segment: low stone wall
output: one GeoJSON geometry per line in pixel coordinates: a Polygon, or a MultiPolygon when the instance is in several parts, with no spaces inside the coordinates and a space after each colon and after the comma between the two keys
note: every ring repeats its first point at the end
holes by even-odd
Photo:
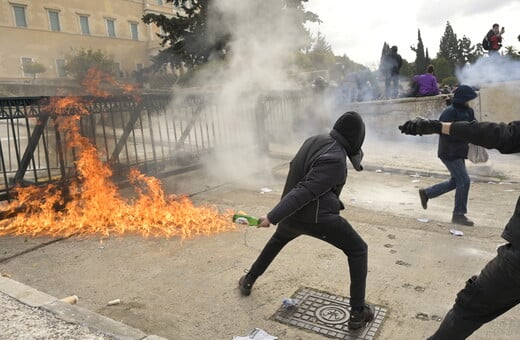
{"type": "Polygon", "coordinates": [[[508,82],[492,85],[486,85],[482,87],[480,91],[479,104],[482,112],[481,117],[481,121],[498,121],[507,122],[520,119],[520,81],[516,81],[512,82],[508,82]]]}
{"type": "MultiPolygon", "coordinates": [[[[437,119],[446,106],[446,96],[440,94],[439,96],[415,98],[407,98],[388,100],[350,103],[347,109],[359,112],[363,117],[370,131],[380,137],[392,139],[400,135],[397,126],[407,120],[420,116],[431,119],[437,119]]],[[[474,109],[477,120],[482,121],[486,121],[507,122],[520,119],[520,81],[481,86],[479,93],[479,97],[475,100],[469,103],[474,109]]]]}
{"type": "Polygon", "coordinates": [[[378,138],[393,139],[399,137],[400,133],[397,126],[410,119],[420,116],[431,119],[437,119],[439,115],[446,106],[446,96],[438,95],[440,96],[415,98],[403,98],[399,99],[352,103],[348,106],[348,110],[356,111],[361,114],[367,126],[369,133],[375,134],[378,138]]]}

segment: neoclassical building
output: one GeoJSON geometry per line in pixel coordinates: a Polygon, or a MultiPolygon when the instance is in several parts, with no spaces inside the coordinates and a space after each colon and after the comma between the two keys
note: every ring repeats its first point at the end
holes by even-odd
{"type": "Polygon", "coordinates": [[[144,24],[141,19],[146,13],[160,13],[170,16],[176,13],[171,3],[161,0],[0,0],[0,81],[18,81],[33,75],[23,73],[22,63],[34,61],[44,65],[46,70],[37,77],[41,79],[57,79],[65,77],[64,67],[66,56],[75,50],[84,49],[100,50],[114,59],[116,69],[120,70],[119,75],[126,76],[150,64],[150,56],[158,52],[160,39],[155,35],[158,31],[157,26],[144,24]]]}

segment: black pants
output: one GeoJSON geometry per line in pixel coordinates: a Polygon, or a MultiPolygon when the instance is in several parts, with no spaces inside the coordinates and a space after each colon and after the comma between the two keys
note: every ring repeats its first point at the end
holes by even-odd
{"type": "Polygon", "coordinates": [[[439,328],[429,340],[446,339],[455,340],[468,338],[476,330],[484,324],[494,319],[520,303],[520,249],[508,244],[499,248],[497,256],[487,264],[478,276],[473,276],[466,282],[466,286],[457,295],[455,304],[445,317],[439,328]]]}
{"type": "Polygon", "coordinates": [[[250,277],[255,280],[264,273],[267,268],[284,246],[297,237],[301,235],[308,235],[322,240],[332,245],[341,250],[347,255],[350,272],[351,283],[350,284],[350,293],[351,299],[349,304],[353,307],[361,307],[365,305],[365,294],[367,270],[367,265],[368,249],[367,245],[359,235],[345,219],[338,215],[334,222],[317,224],[309,223],[304,223],[288,219],[280,223],[274,233],[249,271],[250,277]]]}

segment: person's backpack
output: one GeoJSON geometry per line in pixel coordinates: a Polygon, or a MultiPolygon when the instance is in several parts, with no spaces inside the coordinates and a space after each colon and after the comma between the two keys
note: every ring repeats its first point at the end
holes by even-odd
{"type": "Polygon", "coordinates": [[[485,50],[490,50],[490,42],[487,35],[486,35],[483,40],[482,43],[482,48],[485,50]]]}

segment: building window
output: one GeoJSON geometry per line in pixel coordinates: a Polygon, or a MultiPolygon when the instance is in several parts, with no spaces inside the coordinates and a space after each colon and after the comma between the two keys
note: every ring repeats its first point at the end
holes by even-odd
{"type": "Polygon", "coordinates": [[[23,75],[25,77],[33,77],[33,74],[23,72],[25,63],[26,64],[29,64],[33,62],[33,58],[26,57],[22,57],[21,59],[20,57],[21,62],[21,66],[23,75]]]}
{"type": "Polygon", "coordinates": [[[131,35],[131,39],[134,40],[139,40],[138,35],[138,24],[136,23],[132,22],[130,23],[131,35]]]}
{"type": "Polygon", "coordinates": [[[157,0],[157,4],[162,6],[163,5],[163,1],[161,0],[157,0]]]}
{"type": "Polygon", "coordinates": [[[81,32],[84,35],[90,35],[89,18],[89,17],[85,15],[81,15],[79,16],[81,32]]]}
{"type": "Polygon", "coordinates": [[[111,19],[106,19],[107,32],[107,36],[113,38],[117,37],[116,36],[115,24],[115,20],[111,19]]]}
{"type": "Polygon", "coordinates": [[[56,59],[56,68],[57,76],[61,78],[62,78],[67,76],[65,65],[66,64],[65,59],[56,59]]]}
{"type": "Polygon", "coordinates": [[[61,31],[60,23],[59,18],[59,12],[57,11],[52,10],[48,10],[48,13],[50,28],[51,31],[61,31]]]}
{"type": "Polygon", "coordinates": [[[27,27],[27,23],[25,13],[25,6],[17,5],[13,5],[12,8],[13,8],[15,23],[16,27],[27,27]]]}

